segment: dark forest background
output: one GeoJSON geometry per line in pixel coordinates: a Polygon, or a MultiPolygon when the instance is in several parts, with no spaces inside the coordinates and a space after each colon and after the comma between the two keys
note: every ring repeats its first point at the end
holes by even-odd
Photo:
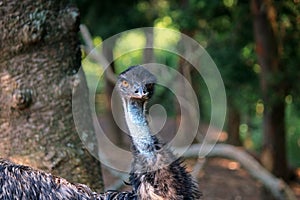
{"type": "MultiPolygon", "coordinates": [[[[199,133],[204,132],[210,122],[212,108],[209,92],[200,74],[182,58],[170,52],[159,49],[144,49],[145,45],[158,43],[163,47],[170,49],[181,44],[181,38],[174,34],[147,34],[141,29],[134,31],[127,31],[137,28],[145,27],[166,28],[183,33],[198,42],[209,54],[216,64],[224,82],[227,96],[227,110],[225,126],[222,130],[214,129],[217,134],[208,139],[219,142],[214,148],[224,147],[223,143],[236,150],[233,154],[246,150],[247,154],[242,154],[254,163],[258,161],[275,176],[286,181],[293,187],[291,180],[298,184],[292,189],[300,196],[299,188],[300,166],[300,65],[300,0],[253,0],[249,1],[235,0],[113,0],[56,0],[48,1],[44,0],[0,1],[0,145],[0,157],[63,177],[72,182],[84,183],[96,191],[103,191],[116,180],[122,183],[112,189],[120,189],[126,177],[103,166],[91,153],[98,155],[97,137],[90,110],[88,91],[96,91],[95,102],[99,120],[112,143],[121,148],[129,150],[128,138],[116,123],[112,115],[112,107],[116,104],[111,101],[116,75],[130,66],[152,62],[165,65],[181,73],[191,84],[196,94],[200,111],[200,119],[199,133]],[[116,40],[103,48],[105,57],[112,60],[109,70],[104,71],[101,65],[89,55],[88,44],[100,47],[106,39],[121,33],[116,40]],[[89,42],[82,31],[85,25],[92,36],[89,42]],[[82,65],[86,76],[77,73],[82,65]],[[74,116],[79,117],[81,124],[74,123],[74,116]],[[134,48],[138,50],[123,54],[127,50],[134,48]],[[75,99],[76,95],[83,98],[75,99]]],[[[261,197],[260,192],[263,187],[242,170],[247,168],[245,163],[218,158],[208,160],[203,171],[196,160],[187,159],[188,167],[194,168],[200,187],[208,197],[227,199],[246,197],[253,199],[261,197]]],[[[160,134],[167,142],[174,137],[181,120],[192,120],[180,113],[178,103],[173,93],[163,87],[157,87],[156,93],[149,105],[160,104],[166,111],[167,119],[160,134]]],[[[193,143],[201,143],[201,133],[193,143]]],[[[264,172],[264,168],[260,168],[259,172],[264,172]]],[[[283,187],[281,183],[274,186],[283,187]]],[[[266,177],[255,177],[261,180],[266,177]]]]}
{"type": "MultiPolygon", "coordinates": [[[[278,176],[288,178],[288,167],[300,167],[300,104],[298,79],[300,75],[299,68],[300,50],[299,46],[300,12],[300,3],[296,1],[240,1],[236,0],[208,1],[184,0],[180,1],[164,0],[140,1],[114,1],[78,0],[73,2],[79,7],[81,14],[81,22],[88,27],[94,39],[95,46],[108,38],[123,31],[140,27],[149,27],[170,28],[186,34],[201,44],[208,52],[217,65],[221,73],[226,89],[228,103],[227,108],[227,122],[224,128],[227,134],[224,142],[244,147],[258,155],[265,166],[278,176]]],[[[200,104],[201,116],[202,123],[208,122],[210,117],[209,101],[205,86],[201,82],[199,75],[191,72],[190,76],[200,104]]],[[[119,49],[125,49],[129,46],[142,47],[145,43],[146,37],[143,32],[125,35],[112,47],[112,55],[118,55],[119,49]]],[[[114,72],[118,73],[130,66],[143,63],[143,51],[138,51],[121,57],[113,63],[114,72]]],[[[180,71],[180,59],[165,52],[155,51],[156,61],[174,68],[180,71]]],[[[163,98],[157,99],[166,109],[170,118],[176,118],[176,111],[173,105],[169,103],[173,97],[167,94],[163,98]]],[[[94,76],[100,68],[95,71],[95,64],[86,64],[85,69],[89,81],[97,80],[94,76]]],[[[98,87],[99,94],[105,94],[105,85],[104,80],[98,87]]],[[[100,105],[98,109],[99,113],[104,112],[105,108],[100,105]]]]}

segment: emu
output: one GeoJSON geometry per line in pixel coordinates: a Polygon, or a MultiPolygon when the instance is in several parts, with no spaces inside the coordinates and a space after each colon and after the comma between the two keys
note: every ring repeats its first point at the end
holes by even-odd
{"type": "Polygon", "coordinates": [[[90,188],[85,185],[81,184],[73,184],[62,178],[54,176],[49,173],[33,169],[30,167],[16,164],[6,160],[0,159],[0,199],[3,200],[46,200],[65,200],[69,199],[76,200],[136,200],[136,195],[132,192],[128,192],[108,191],[99,194],[92,192],[90,188]]]}
{"type": "Polygon", "coordinates": [[[123,192],[115,191],[108,191],[98,194],[92,191],[88,186],[81,184],[73,184],[64,179],[45,172],[33,169],[27,166],[19,165],[0,158],[0,199],[6,200],[15,199],[48,200],[60,200],[64,199],[81,200],[176,200],[195,200],[200,198],[201,194],[196,183],[182,164],[182,160],[176,157],[159,138],[151,134],[145,111],[147,102],[154,93],[155,76],[141,66],[135,66],[128,69],[119,75],[116,85],[121,97],[125,114],[125,118],[130,134],[132,145],[133,161],[129,179],[130,183],[133,187],[133,191],[127,191],[123,192]]]}
{"type": "Polygon", "coordinates": [[[201,195],[198,186],[182,164],[182,160],[177,158],[159,138],[152,134],[148,124],[146,113],[145,113],[147,101],[150,99],[154,92],[154,86],[156,82],[156,77],[142,66],[134,66],[129,68],[120,74],[117,81],[116,86],[122,100],[125,117],[131,140],[133,157],[132,167],[129,180],[134,192],[139,200],[189,200],[200,199],[201,195]]]}

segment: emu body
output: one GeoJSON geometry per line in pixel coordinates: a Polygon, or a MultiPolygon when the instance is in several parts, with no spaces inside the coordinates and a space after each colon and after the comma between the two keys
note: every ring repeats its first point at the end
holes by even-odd
{"type": "Polygon", "coordinates": [[[145,111],[146,104],[154,92],[154,86],[156,80],[155,76],[141,66],[134,66],[120,74],[116,85],[119,91],[123,104],[125,118],[129,131],[132,143],[133,160],[131,173],[130,174],[130,182],[132,185],[135,192],[140,200],[159,200],[163,199],[170,200],[190,200],[199,199],[201,195],[196,184],[179,159],[177,159],[165,144],[159,140],[156,136],[152,135],[147,119],[145,111]]]}
{"type": "Polygon", "coordinates": [[[0,159],[0,199],[3,200],[69,200],[67,199],[74,200],[135,200],[136,196],[131,192],[125,192],[109,191],[102,193],[98,194],[90,190],[90,188],[85,185],[81,184],[73,184],[62,178],[51,175],[51,174],[36,170],[31,168],[27,166],[19,165],[13,163],[6,160],[0,159]]]}

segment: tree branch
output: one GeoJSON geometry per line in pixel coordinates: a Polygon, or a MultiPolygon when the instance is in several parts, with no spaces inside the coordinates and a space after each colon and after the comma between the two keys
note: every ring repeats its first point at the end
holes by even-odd
{"type": "Polygon", "coordinates": [[[110,63],[107,60],[103,55],[103,54],[98,51],[97,50],[93,44],[91,35],[88,29],[85,25],[81,24],[80,27],[80,32],[84,41],[86,45],[83,49],[89,56],[91,58],[97,62],[99,66],[101,66],[105,72],[105,74],[110,82],[114,84],[115,84],[117,79],[114,73],[110,67],[110,63]],[[104,67],[107,66],[107,68],[104,67]]]}

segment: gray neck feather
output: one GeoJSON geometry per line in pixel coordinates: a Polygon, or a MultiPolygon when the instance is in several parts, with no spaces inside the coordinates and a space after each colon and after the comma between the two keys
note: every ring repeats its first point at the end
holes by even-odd
{"type": "Polygon", "coordinates": [[[146,103],[138,100],[129,100],[123,99],[123,104],[125,115],[126,122],[131,136],[134,144],[138,151],[144,156],[148,158],[152,158],[154,157],[154,153],[153,148],[149,148],[154,146],[151,131],[148,125],[148,123],[145,112],[145,107],[146,103]]]}

